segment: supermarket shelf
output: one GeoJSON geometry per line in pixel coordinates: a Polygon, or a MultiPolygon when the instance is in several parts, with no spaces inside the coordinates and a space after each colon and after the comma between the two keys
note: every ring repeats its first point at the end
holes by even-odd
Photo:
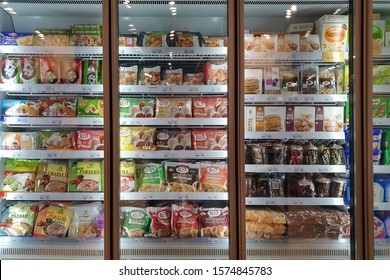
{"type": "Polygon", "coordinates": [[[68,151],[70,150],[65,151],[57,150],[0,150],[0,157],[4,158],[33,159],[102,159],[104,155],[104,151],[84,151],[76,150],[68,151]]]}
{"type": "Polygon", "coordinates": [[[250,173],[300,173],[304,172],[309,173],[345,173],[346,169],[345,165],[275,165],[245,164],[245,172],[250,173]]]}
{"type": "MultiPolygon", "coordinates": [[[[304,63],[307,62],[311,62],[324,63],[323,54],[322,52],[245,52],[245,63],[248,64],[254,63],[275,62],[279,63],[280,62],[300,62],[304,63]]],[[[348,58],[348,54],[346,51],[343,55],[345,60],[349,59],[348,58]]]]}
{"type": "Polygon", "coordinates": [[[151,119],[143,118],[120,118],[120,125],[135,125],[158,126],[227,126],[227,118],[149,118],[151,119]]]}
{"type": "Polygon", "coordinates": [[[228,155],[228,151],[209,151],[205,150],[195,151],[190,151],[186,150],[176,151],[167,150],[165,151],[121,151],[121,158],[132,158],[155,159],[211,159],[226,159],[228,155]]]}
{"type": "Polygon", "coordinates": [[[121,193],[120,196],[121,200],[184,200],[224,200],[228,200],[228,193],[204,192],[193,193],[183,192],[184,193],[176,192],[133,192],[131,193],[121,193]]]}
{"type": "Polygon", "coordinates": [[[389,174],[390,172],[390,165],[375,165],[373,166],[374,172],[374,174],[389,174]]]}
{"type": "Polygon", "coordinates": [[[374,118],[373,121],[373,125],[376,126],[390,126],[390,118],[374,118]]]}
{"type": "Polygon", "coordinates": [[[259,103],[263,103],[286,102],[308,102],[312,103],[337,102],[346,102],[349,96],[345,94],[334,95],[326,94],[245,94],[245,104],[259,103]]]}
{"type": "Polygon", "coordinates": [[[10,95],[15,95],[19,96],[21,92],[25,96],[37,94],[43,94],[41,93],[48,94],[53,93],[57,95],[61,93],[86,95],[84,94],[99,95],[103,95],[103,85],[86,85],[76,84],[72,85],[66,84],[0,84],[0,91],[6,92],[10,95]]]}
{"type": "Polygon", "coordinates": [[[102,58],[102,47],[89,47],[67,46],[0,46],[0,53],[7,54],[11,56],[42,56],[53,55],[61,57],[62,56],[87,57],[96,58],[102,58]]]}
{"type": "Polygon", "coordinates": [[[137,93],[154,94],[152,95],[159,94],[192,94],[190,95],[199,94],[204,94],[208,93],[215,94],[226,94],[228,90],[227,85],[154,85],[156,86],[148,85],[119,85],[119,92],[122,94],[132,94],[137,93]]]}
{"type": "Polygon", "coordinates": [[[28,200],[35,201],[40,200],[73,201],[104,201],[104,193],[16,193],[10,192],[5,194],[5,200],[28,200]]]}
{"type": "Polygon", "coordinates": [[[295,140],[302,139],[345,139],[345,135],[344,132],[245,132],[245,139],[297,139],[295,140]]]}
{"type": "Polygon", "coordinates": [[[45,127],[56,126],[54,127],[63,126],[101,126],[105,123],[103,118],[77,118],[55,117],[4,117],[3,123],[8,126],[12,127],[17,126],[24,127],[28,126],[37,127],[45,127]]]}
{"type": "Polygon", "coordinates": [[[390,211],[390,202],[384,203],[375,202],[374,205],[374,211],[390,211]]]}
{"type": "Polygon", "coordinates": [[[294,198],[290,197],[286,198],[274,198],[254,197],[246,197],[246,205],[264,205],[268,206],[285,205],[311,205],[334,206],[340,206],[344,204],[343,198],[294,198]]]}

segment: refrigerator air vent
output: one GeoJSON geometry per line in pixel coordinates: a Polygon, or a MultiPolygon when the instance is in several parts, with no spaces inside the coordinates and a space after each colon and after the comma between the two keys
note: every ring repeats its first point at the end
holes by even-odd
{"type": "Polygon", "coordinates": [[[58,5],[65,4],[71,4],[76,5],[74,4],[93,5],[100,5],[102,4],[102,0],[56,0],[30,0],[10,0],[6,2],[8,2],[11,4],[54,4],[58,5]]]}
{"type": "Polygon", "coordinates": [[[173,248],[162,248],[160,249],[122,249],[121,252],[122,259],[172,259],[176,258],[185,259],[219,259],[223,258],[228,259],[229,255],[229,249],[211,249],[173,248]]]}
{"type": "Polygon", "coordinates": [[[376,249],[374,250],[375,258],[380,259],[389,259],[390,257],[390,248],[386,248],[382,249],[376,249]]]}
{"type": "Polygon", "coordinates": [[[59,257],[57,256],[61,256],[61,259],[74,259],[78,258],[93,259],[103,259],[103,250],[95,249],[78,249],[56,248],[0,248],[0,255],[2,259],[6,259],[9,256],[14,259],[17,255],[21,259],[54,259],[59,257]]]}
{"type": "Polygon", "coordinates": [[[250,259],[299,259],[350,259],[350,253],[348,249],[248,249],[247,252],[247,258],[250,259]]]}
{"type": "Polygon", "coordinates": [[[325,1],[314,1],[316,0],[310,1],[311,0],[305,1],[277,1],[273,0],[263,1],[257,0],[259,1],[254,0],[250,1],[246,0],[248,1],[244,1],[244,4],[251,5],[294,5],[292,4],[299,5],[320,5],[339,4],[349,4],[349,1],[341,0],[325,1]]]}

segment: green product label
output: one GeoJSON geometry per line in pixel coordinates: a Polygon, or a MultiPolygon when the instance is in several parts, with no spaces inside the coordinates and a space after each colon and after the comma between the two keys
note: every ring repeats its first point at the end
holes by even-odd
{"type": "Polygon", "coordinates": [[[373,34],[372,32],[373,39],[378,40],[382,40],[383,38],[383,31],[381,27],[377,25],[374,25],[373,28],[373,34]]]}
{"type": "Polygon", "coordinates": [[[145,208],[127,207],[123,207],[122,210],[124,214],[122,226],[122,232],[124,236],[133,237],[142,237],[149,232],[149,228],[151,220],[145,208]]]}

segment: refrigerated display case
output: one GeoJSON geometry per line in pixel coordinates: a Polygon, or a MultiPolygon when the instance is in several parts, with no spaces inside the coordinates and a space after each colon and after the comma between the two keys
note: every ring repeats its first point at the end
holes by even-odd
{"type": "Polygon", "coordinates": [[[243,33],[241,37],[244,66],[240,70],[242,103],[240,107],[244,116],[245,176],[241,191],[245,196],[246,213],[245,217],[246,259],[355,259],[354,239],[350,234],[353,229],[354,201],[350,204],[351,196],[350,185],[356,188],[354,154],[348,134],[355,135],[353,123],[355,119],[350,120],[349,103],[356,93],[349,79],[353,72],[354,42],[351,35],[355,27],[350,17],[352,9],[349,1],[299,1],[284,3],[277,1],[253,1],[244,3],[243,33]]]}
{"type": "Polygon", "coordinates": [[[371,32],[372,48],[370,54],[370,58],[373,62],[369,66],[368,74],[372,74],[369,81],[372,81],[370,93],[370,101],[372,116],[371,122],[373,127],[372,141],[373,145],[370,146],[373,157],[373,186],[367,190],[371,193],[366,195],[372,199],[370,206],[373,206],[374,213],[371,209],[371,225],[374,224],[373,228],[368,228],[371,232],[370,241],[374,243],[373,258],[378,259],[390,259],[390,206],[388,177],[389,173],[388,148],[388,136],[390,132],[389,128],[388,101],[389,90],[387,81],[388,75],[386,71],[389,67],[389,46],[387,33],[388,15],[390,7],[389,2],[377,1],[373,1],[370,5],[370,16],[372,27],[371,32]]]}
{"type": "Polygon", "coordinates": [[[104,197],[104,163],[105,133],[109,134],[109,127],[104,126],[104,113],[109,111],[103,105],[103,96],[110,93],[103,89],[103,40],[102,1],[89,1],[3,1],[1,5],[0,42],[1,70],[0,87],[1,115],[1,191],[0,254],[2,259],[103,259],[104,251],[103,205],[104,197]]]}

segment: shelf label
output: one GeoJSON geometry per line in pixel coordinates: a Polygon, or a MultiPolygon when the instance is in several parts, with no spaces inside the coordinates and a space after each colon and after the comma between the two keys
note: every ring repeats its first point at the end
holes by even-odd
{"type": "Polygon", "coordinates": [[[51,243],[51,238],[41,238],[40,237],[39,242],[42,243],[46,244],[51,243]]]}
{"type": "Polygon", "coordinates": [[[75,238],[75,243],[81,244],[82,243],[86,243],[86,239],[84,238],[75,238]]]}
{"type": "Polygon", "coordinates": [[[188,198],[186,194],[178,194],[178,199],[187,200],[188,198]]]}
{"type": "Polygon", "coordinates": [[[102,125],[103,124],[103,120],[94,118],[93,120],[92,118],[92,124],[95,125],[102,125]]]}
{"type": "Polygon", "coordinates": [[[15,243],[23,243],[23,238],[21,237],[11,237],[10,240],[10,242],[15,243]]]}
{"type": "Polygon", "coordinates": [[[11,155],[11,157],[17,158],[21,158],[22,157],[22,153],[20,152],[13,152],[11,155]]]}
{"type": "Polygon", "coordinates": [[[144,243],[145,242],[144,238],[135,238],[133,239],[135,243],[144,243]]]}
{"type": "Polygon", "coordinates": [[[273,200],[268,200],[264,203],[267,205],[275,205],[275,201],[273,200]]]}
{"type": "Polygon", "coordinates": [[[374,210],[376,210],[374,211],[379,210],[379,206],[378,205],[374,205],[374,210]]]}
{"type": "Polygon", "coordinates": [[[170,243],[174,240],[171,238],[162,238],[162,242],[165,243],[170,243]]]}
{"type": "Polygon", "coordinates": [[[256,238],[255,241],[255,243],[264,243],[264,239],[258,238],[256,238]]]}
{"type": "Polygon", "coordinates": [[[262,133],[261,135],[261,139],[270,139],[274,138],[274,136],[273,138],[271,134],[262,133]]]}
{"type": "Polygon", "coordinates": [[[90,154],[90,158],[100,158],[101,156],[99,152],[91,152],[90,154]]]}
{"type": "Polygon", "coordinates": [[[50,120],[50,124],[55,125],[62,125],[62,120],[58,118],[53,118],[51,119],[50,120]]]}
{"type": "Polygon", "coordinates": [[[152,49],[152,53],[155,54],[162,54],[162,50],[160,49],[152,49]]]}
{"type": "Polygon", "coordinates": [[[57,153],[55,152],[47,152],[47,156],[46,154],[47,158],[57,158],[57,153]]]}
{"type": "Polygon", "coordinates": [[[267,172],[277,172],[278,170],[278,168],[274,167],[267,167],[267,172]]]}
{"type": "Polygon", "coordinates": [[[326,62],[341,62],[345,61],[345,57],[344,52],[323,52],[323,61],[326,62]]]}
{"type": "Polygon", "coordinates": [[[211,200],[215,200],[219,198],[218,197],[217,195],[207,195],[207,197],[206,198],[211,200]]]}
{"type": "Polygon", "coordinates": [[[83,196],[82,194],[82,199],[85,200],[92,200],[93,198],[94,197],[90,194],[84,194],[83,196]]]}
{"type": "Polygon", "coordinates": [[[16,123],[19,124],[27,124],[28,122],[28,118],[26,117],[19,117],[16,119],[16,123]]]}
{"type": "Polygon", "coordinates": [[[162,157],[165,158],[171,158],[173,156],[172,153],[163,153],[162,157]]]}
{"type": "Polygon", "coordinates": [[[50,195],[44,194],[46,195],[39,195],[39,199],[42,200],[50,200],[50,195]]]}
{"type": "Polygon", "coordinates": [[[386,239],[375,239],[375,244],[380,245],[384,245],[386,243],[385,240],[386,239]]]}
{"type": "Polygon", "coordinates": [[[169,120],[168,123],[168,125],[177,125],[178,124],[177,120],[169,120]]]}
{"type": "Polygon", "coordinates": [[[212,244],[218,244],[219,242],[218,238],[208,238],[207,243],[212,244]]]}
{"type": "Polygon", "coordinates": [[[252,200],[251,199],[247,199],[246,201],[246,205],[252,205],[252,200]]]}
{"type": "Polygon", "coordinates": [[[293,172],[300,172],[298,173],[304,172],[304,169],[301,167],[294,167],[293,170],[293,172]]]}
{"type": "Polygon", "coordinates": [[[194,54],[194,50],[192,49],[184,49],[184,54],[194,54]]]}
{"type": "Polygon", "coordinates": [[[303,101],[308,102],[314,102],[315,100],[315,98],[313,97],[308,96],[304,96],[303,101]]]}
{"type": "Polygon", "coordinates": [[[303,135],[301,134],[293,134],[292,137],[294,139],[303,139],[303,135]]]}
{"type": "Polygon", "coordinates": [[[15,194],[7,193],[7,196],[6,196],[8,200],[23,200],[23,194],[15,194]]]}
{"type": "Polygon", "coordinates": [[[195,153],[195,157],[198,158],[204,158],[205,156],[205,154],[203,153],[197,153],[199,152],[195,153]]]}
{"type": "Polygon", "coordinates": [[[293,204],[294,205],[303,205],[303,201],[299,200],[300,201],[295,201],[294,199],[293,204]]]}

